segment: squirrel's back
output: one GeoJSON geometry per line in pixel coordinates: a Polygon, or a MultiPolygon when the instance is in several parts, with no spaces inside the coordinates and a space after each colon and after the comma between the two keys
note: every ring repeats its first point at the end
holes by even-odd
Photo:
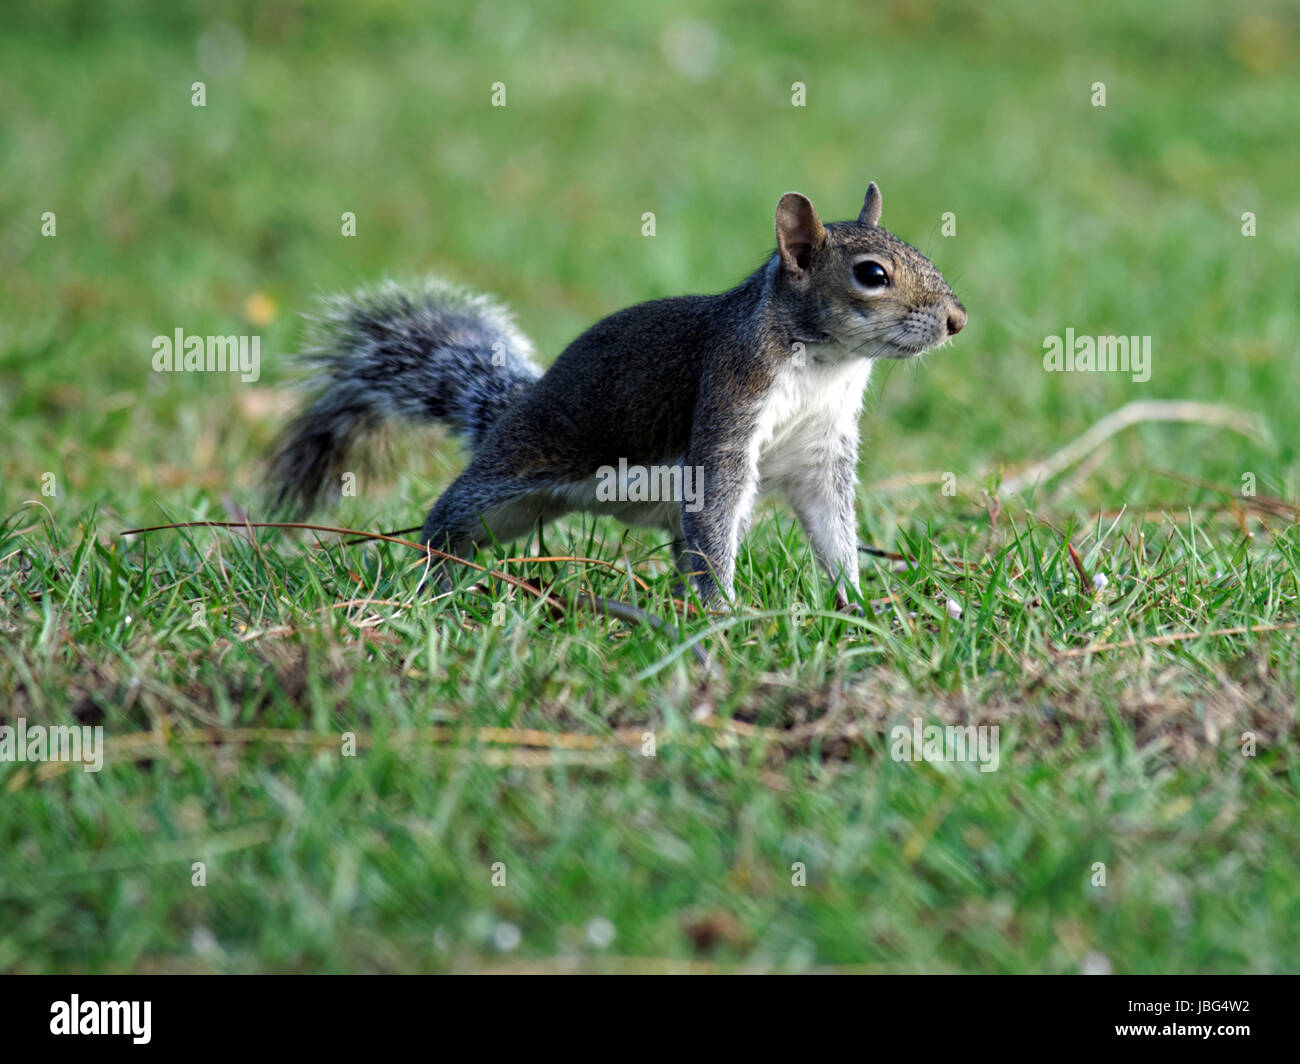
{"type": "Polygon", "coordinates": [[[753,360],[763,269],[735,288],[716,295],[671,297],[633,305],[596,322],[567,346],[545,374],[532,360],[533,349],[503,306],[433,278],[408,287],[389,283],[325,301],[314,318],[305,358],[315,369],[312,397],[277,442],[269,470],[269,506],[274,513],[301,517],[334,492],[369,436],[388,420],[444,423],[468,445],[476,465],[505,475],[583,477],[598,467],[624,461],[651,463],[678,459],[686,452],[706,362],[733,357],[739,363],[753,360]]]}
{"type": "Polygon", "coordinates": [[[686,452],[706,362],[728,346],[748,347],[746,335],[752,328],[753,307],[742,307],[744,286],[718,295],[670,297],[634,305],[600,320],[571,342],[542,377],[516,404],[505,410],[482,447],[483,461],[493,461],[495,455],[510,463],[509,475],[526,475],[531,472],[578,476],[590,475],[594,468],[624,462],[649,464],[678,459],[686,452]],[[496,439],[511,441],[509,447],[493,446],[496,439]]]}

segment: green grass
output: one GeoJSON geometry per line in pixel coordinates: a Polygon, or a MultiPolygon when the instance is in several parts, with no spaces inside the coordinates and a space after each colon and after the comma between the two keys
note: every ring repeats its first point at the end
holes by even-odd
{"type": "MultiPolygon", "coordinates": [[[[1298,737],[1300,538],[1293,509],[1298,490],[1295,247],[1300,21],[1282,2],[1230,10],[1203,0],[1137,13],[1117,1],[1049,13],[1038,4],[802,5],[757,16],[744,4],[574,5],[563,18],[503,2],[436,18],[397,5],[235,5],[236,47],[196,4],[10,4],[0,62],[0,722],[103,724],[111,752],[102,773],[0,762],[0,971],[654,970],[690,965],[787,971],[846,965],[884,971],[1293,971],[1300,967],[1298,737]],[[341,547],[328,536],[186,530],[123,538],[125,528],[226,518],[253,503],[260,459],[287,412],[300,319],[316,295],[387,275],[440,274],[506,298],[547,359],[596,317],[643,298],[730,287],[768,253],[776,199],[797,187],[830,219],[854,216],[869,178],[883,187],[886,225],[933,257],[971,313],[954,346],[876,377],[863,419],[862,536],[915,561],[866,565],[863,617],[838,615],[787,510],[764,507],[738,567],[741,610],[712,618],[675,608],[663,542],[608,522],[573,518],[546,530],[545,550],[617,564],[495,562],[571,604],[588,588],[677,616],[678,638],[540,604],[497,579],[466,575],[455,594],[417,600],[420,557],[394,544],[341,547]],[[1237,425],[1142,423],[1032,491],[999,486],[1130,400],[1220,403],[1237,425]],[[262,336],[261,381],[150,372],[151,337],[178,329],[262,336]],[[1042,372],[1043,337],[1064,332],[1152,336],[1152,379],[1042,372]],[[915,720],[1001,727],[1001,767],[894,761],[889,732],[915,720]],[[509,107],[488,106],[492,82],[506,82],[509,107]],[[688,651],[697,642],[716,663],[707,676],[688,651]],[[207,108],[189,105],[193,81],[207,82],[207,108]],[[790,107],[792,82],[806,83],[808,107],[790,107]],[[57,237],[40,236],[42,212],[57,213],[57,237]],[[1107,83],[1107,107],[1089,106],[1094,81],[1107,83]]],[[[382,530],[415,524],[464,459],[433,434],[404,440],[321,523],[382,530]]]]}

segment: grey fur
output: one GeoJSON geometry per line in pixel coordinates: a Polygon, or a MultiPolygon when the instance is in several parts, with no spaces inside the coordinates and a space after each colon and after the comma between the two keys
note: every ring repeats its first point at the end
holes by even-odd
{"type": "Polygon", "coordinates": [[[859,220],[822,226],[810,202],[796,193],[783,196],[777,212],[778,251],[737,287],[717,295],[671,297],[629,307],[598,322],[572,342],[543,376],[531,362],[529,345],[497,305],[432,281],[411,294],[392,286],[328,305],[312,351],[325,376],[317,398],[289,429],[273,461],[274,501],[304,508],[316,503],[357,439],[387,417],[445,421],[465,437],[473,454],[468,466],[433,506],[424,523],[422,541],[459,556],[491,540],[509,541],[542,522],[575,510],[617,514],[630,522],[659,524],[674,537],[680,571],[690,574],[702,602],[733,596],[736,556],[761,489],[777,489],[794,507],[842,602],[858,589],[855,507],[858,417],[871,359],[910,357],[948,338],[965,324],[965,311],[928,258],[866,219],[879,218],[880,194],[873,184],[859,220]],[[704,507],[599,504],[591,489],[592,477],[620,461],[641,466],[687,465],[703,469],[704,507]],[[866,258],[889,270],[889,286],[868,291],[854,270],[866,258]],[[493,343],[507,354],[504,367],[490,364],[493,343]]]}
{"type": "Polygon", "coordinates": [[[444,422],[472,448],[478,446],[502,411],[541,376],[530,341],[517,330],[508,311],[489,299],[432,278],[406,286],[388,282],[324,300],[310,322],[309,344],[302,356],[315,372],[307,386],[315,397],[281,435],[270,464],[268,505],[274,515],[304,516],[337,491],[343,474],[362,450],[367,436],[389,420],[444,422]]]}

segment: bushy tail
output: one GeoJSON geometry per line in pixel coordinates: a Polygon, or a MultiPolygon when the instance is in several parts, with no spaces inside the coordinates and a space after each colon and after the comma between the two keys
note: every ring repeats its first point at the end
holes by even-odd
{"type": "Polygon", "coordinates": [[[267,501],[276,516],[301,517],[339,489],[342,477],[366,437],[387,421],[398,419],[445,423],[475,450],[499,415],[541,376],[530,342],[516,328],[507,310],[487,298],[432,279],[404,287],[391,282],[325,301],[312,321],[312,335],[304,356],[315,370],[312,398],[279,439],[269,465],[267,501]]]}

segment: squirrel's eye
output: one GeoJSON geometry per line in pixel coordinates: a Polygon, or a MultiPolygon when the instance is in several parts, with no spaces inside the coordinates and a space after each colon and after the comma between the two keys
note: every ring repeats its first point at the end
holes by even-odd
{"type": "Polygon", "coordinates": [[[854,265],[854,275],[857,282],[869,289],[887,287],[890,283],[888,273],[879,263],[871,261],[864,261],[854,265]]]}

